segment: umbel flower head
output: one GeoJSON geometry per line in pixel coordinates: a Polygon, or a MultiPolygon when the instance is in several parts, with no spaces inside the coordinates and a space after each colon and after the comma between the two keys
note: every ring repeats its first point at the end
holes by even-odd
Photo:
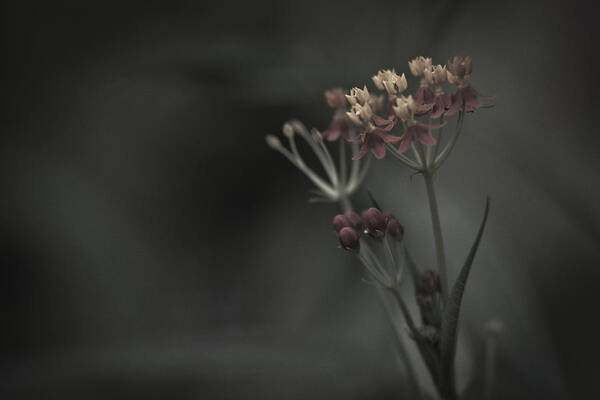
{"type": "Polygon", "coordinates": [[[359,259],[366,269],[373,283],[386,288],[396,287],[401,281],[403,266],[403,260],[390,255],[400,253],[393,251],[391,246],[400,246],[402,241],[404,229],[392,213],[382,212],[376,208],[368,208],[362,212],[360,216],[352,211],[336,215],[333,220],[333,226],[341,246],[345,250],[350,251],[358,255],[359,259]],[[384,252],[381,245],[385,247],[384,252]]]}

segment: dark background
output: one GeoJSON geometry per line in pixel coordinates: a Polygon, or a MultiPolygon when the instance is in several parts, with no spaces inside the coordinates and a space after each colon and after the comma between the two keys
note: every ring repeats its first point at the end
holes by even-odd
{"type": "MultiPolygon", "coordinates": [[[[279,134],[282,122],[293,116],[322,129],[331,117],[321,93],[332,86],[362,86],[377,69],[387,67],[408,72],[406,61],[417,55],[431,55],[439,64],[458,53],[474,58],[473,85],[483,93],[496,95],[496,107],[468,116],[464,136],[437,179],[442,218],[453,272],[465,255],[477,226],[486,193],[492,197],[491,217],[465,297],[462,332],[470,334],[461,344],[459,386],[464,389],[481,368],[482,326],[493,317],[503,321],[496,398],[593,398],[600,395],[598,327],[600,238],[597,20],[592,2],[344,1],[197,2],[193,1],[71,2],[2,2],[2,111],[0,173],[3,188],[0,202],[1,274],[0,394],[5,398],[164,398],[365,399],[400,398],[405,389],[393,348],[393,333],[373,289],[361,282],[360,264],[339,249],[329,224],[337,206],[307,204],[309,184],[288,162],[264,145],[264,134],[279,134]]],[[[388,159],[373,165],[367,185],[407,227],[407,239],[422,264],[432,263],[430,228],[422,180],[388,159]]],[[[363,191],[354,200],[358,206],[368,205],[363,191]]]]}

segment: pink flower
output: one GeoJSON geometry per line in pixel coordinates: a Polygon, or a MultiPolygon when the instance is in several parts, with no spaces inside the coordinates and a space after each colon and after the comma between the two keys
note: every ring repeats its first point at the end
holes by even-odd
{"type": "Polygon", "coordinates": [[[415,103],[419,106],[425,104],[430,104],[432,103],[435,96],[433,91],[432,90],[429,86],[420,86],[415,95],[415,103]]]}
{"type": "Polygon", "coordinates": [[[476,90],[469,86],[468,86],[458,88],[451,98],[451,104],[446,112],[448,116],[455,114],[457,111],[462,110],[466,112],[473,112],[479,108],[488,108],[493,107],[493,104],[482,104],[479,99],[490,99],[494,97],[480,96],[476,90]]]}
{"type": "Polygon", "coordinates": [[[444,94],[443,92],[440,94],[436,94],[433,100],[433,105],[431,109],[432,111],[431,118],[435,119],[439,118],[443,115],[446,110],[450,108],[452,103],[452,99],[450,95],[444,94]]]}
{"type": "Polygon", "coordinates": [[[470,57],[465,57],[455,56],[448,64],[447,78],[448,82],[457,85],[457,90],[452,96],[451,104],[445,115],[452,115],[461,110],[468,112],[472,112],[479,108],[488,108],[493,106],[493,104],[482,104],[479,99],[490,99],[494,97],[488,97],[480,96],[476,90],[469,86],[469,81],[472,70],[472,61],[470,57]]]}
{"type": "Polygon", "coordinates": [[[364,130],[357,137],[350,140],[355,142],[360,141],[362,145],[359,151],[352,159],[357,160],[363,157],[370,149],[377,159],[382,159],[386,154],[386,150],[385,143],[395,143],[400,141],[401,137],[394,136],[386,133],[393,128],[393,123],[383,128],[377,127],[370,131],[364,130]]]}
{"type": "Polygon", "coordinates": [[[398,151],[403,154],[412,144],[414,140],[418,140],[422,143],[426,145],[432,145],[436,143],[436,140],[430,135],[429,130],[439,128],[445,125],[446,123],[439,125],[428,125],[419,121],[414,121],[408,124],[405,132],[400,138],[400,145],[398,151]]]}
{"type": "Polygon", "coordinates": [[[332,109],[336,109],[344,108],[346,102],[345,93],[342,88],[334,88],[324,92],[324,96],[327,103],[332,109]]]}
{"type": "Polygon", "coordinates": [[[350,134],[351,126],[343,108],[336,110],[333,116],[329,126],[322,134],[323,138],[329,141],[334,141],[341,137],[348,141],[351,139],[350,134]]]}

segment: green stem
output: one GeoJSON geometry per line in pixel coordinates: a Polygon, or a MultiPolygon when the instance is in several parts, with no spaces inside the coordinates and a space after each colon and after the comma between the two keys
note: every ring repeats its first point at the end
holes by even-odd
{"type": "Polygon", "coordinates": [[[353,210],[351,202],[347,196],[346,196],[339,199],[340,206],[343,212],[351,211],[353,210]]]}
{"type": "Polygon", "coordinates": [[[445,253],[438,208],[431,171],[428,170],[423,172],[426,185],[432,222],[438,268],[440,276],[442,298],[446,301],[448,294],[448,280],[447,275],[445,253]]]}

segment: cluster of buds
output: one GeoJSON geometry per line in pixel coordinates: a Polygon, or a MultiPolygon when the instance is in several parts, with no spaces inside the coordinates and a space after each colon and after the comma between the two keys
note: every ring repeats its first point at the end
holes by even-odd
{"type": "Polygon", "coordinates": [[[388,212],[382,212],[376,208],[368,208],[359,215],[352,211],[336,215],[333,220],[333,227],[338,236],[341,247],[346,250],[356,253],[369,274],[373,282],[383,287],[390,288],[396,287],[400,282],[403,262],[399,256],[398,245],[403,241],[404,229],[395,216],[388,212]]]}
{"type": "Polygon", "coordinates": [[[347,113],[348,118],[357,125],[368,131],[372,131],[374,127],[371,121],[374,114],[371,106],[372,102],[370,93],[365,85],[363,89],[357,88],[356,87],[351,90],[349,95],[345,95],[351,107],[351,109],[347,113]]]}
{"type": "Polygon", "coordinates": [[[438,272],[433,270],[428,269],[421,274],[416,288],[416,298],[420,311],[422,323],[421,333],[433,343],[437,343],[439,339],[439,333],[441,328],[443,305],[441,294],[441,290],[440,277],[438,272]]]}

